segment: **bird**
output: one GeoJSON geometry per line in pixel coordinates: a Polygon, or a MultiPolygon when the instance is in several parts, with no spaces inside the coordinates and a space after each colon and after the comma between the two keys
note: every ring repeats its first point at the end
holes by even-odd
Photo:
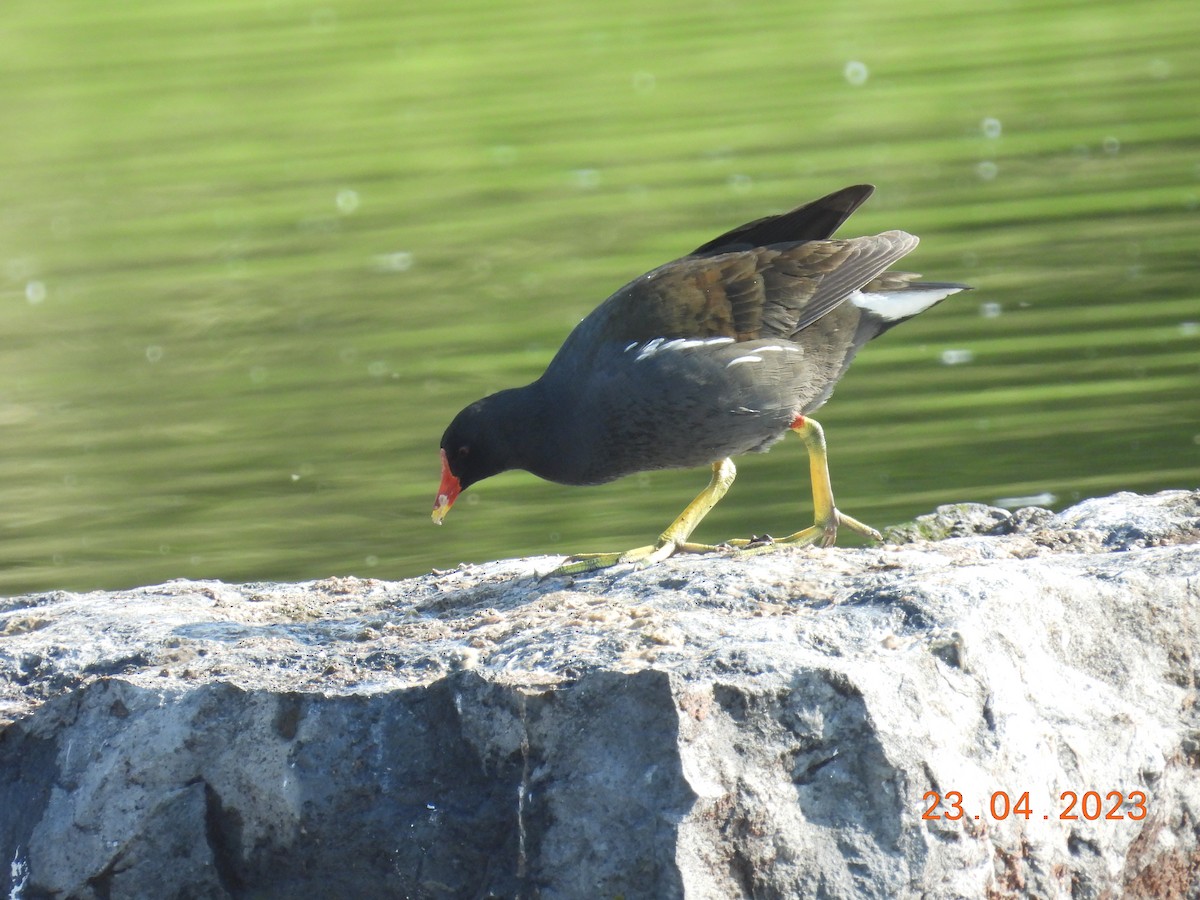
{"type": "Polygon", "coordinates": [[[889,269],[918,245],[918,237],[897,229],[862,237],[832,238],[848,217],[875,192],[872,184],[849,186],[791,210],[745,223],[628,282],[587,315],[570,333],[540,378],[528,385],[498,391],[463,408],[445,430],[440,444],[441,478],[431,517],[440,525],[462,490],[498,473],[518,469],[563,485],[596,485],[645,471],[709,466],[710,482],[652,544],[626,551],[577,554],[557,571],[573,575],[625,563],[650,565],[678,553],[760,550],[769,546],[833,546],[840,527],[878,541],[880,532],[837,509],[833,498],[824,430],[810,414],[824,404],[859,350],[867,342],[969,285],[921,281],[919,275],[889,269]],[[735,539],[716,546],[690,541],[694,529],[729,489],[737,472],[731,457],[767,450],[790,432],[797,433],[808,453],[815,523],[786,537],[735,539]]]}

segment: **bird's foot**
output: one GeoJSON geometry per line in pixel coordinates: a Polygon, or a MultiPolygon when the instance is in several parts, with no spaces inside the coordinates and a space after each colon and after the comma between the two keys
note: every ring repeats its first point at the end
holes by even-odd
{"type": "Polygon", "coordinates": [[[788,546],[805,546],[814,545],[822,547],[829,547],[834,545],[840,527],[876,541],[882,541],[882,535],[875,529],[833,508],[830,516],[824,521],[817,521],[814,525],[776,541],[776,543],[788,546]]]}
{"type": "Polygon", "coordinates": [[[548,576],[576,575],[620,565],[631,564],[643,568],[664,560],[678,553],[704,553],[717,552],[720,548],[715,546],[683,541],[661,540],[655,544],[646,546],[623,552],[591,553],[577,554],[570,557],[561,566],[550,572],[548,576]]]}
{"type": "Polygon", "coordinates": [[[875,529],[835,509],[826,521],[818,521],[814,525],[788,536],[776,539],[768,535],[754,536],[749,539],[737,539],[726,542],[728,546],[735,548],[743,554],[755,554],[769,551],[780,546],[800,547],[809,546],[832,547],[835,543],[839,526],[875,541],[882,541],[882,535],[875,529]]]}

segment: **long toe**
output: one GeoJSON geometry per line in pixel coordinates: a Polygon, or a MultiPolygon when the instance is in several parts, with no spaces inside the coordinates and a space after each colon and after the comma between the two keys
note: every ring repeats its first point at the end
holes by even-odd
{"type": "Polygon", "coordinates": [[[620,552],[608,552],[606,553],[591,553],[579,554],[571,556],[560,566],[548,573],[545,577],[562,576],[572,576],[611,567],[619,563],[624,554],[620,552]]]}
{"type": "Polygon", "coordinates": [[[620,564],[640,561],[660,549],[656,544],[628,551],[577,554],[570,557],[561,565],[549,573],[546,577],[561,576],[571,576],[613,567],[620,564]]]}
{"type": "Polygon", "coordinates": [[[643,568],[662,561],[678,553],[700,554],[718,552],[720,548],[712,545],[689,542],[661,541],[653,545],[649,545],[623,552],[594,553],[578,554],[570,557],[560,566],[549,573],[546,577],[562,575],[576,575],[620,565],[631,564],[643,568]]]}
{"type": "Polygon", "coordinates": [[[879,531],[835,509],[835,517],[837,522],[837,526],[844,527],[858,534],[876,541],[882,541],[882,536],[879,531]]]}
{"type": "Polygon", "coordinates": [[[740,551],[744,550],[769,548],[776,543],[776,539],[767,533],[762,535],[753,535],[747,539],[738,538],[727,540],[713,549],[720,550],[736,550],[740,551]]]}
{"type": "Polygon", "coordinates": [[[777,540],[776,545],[799,547],[814,545],[824,547],[832,546],[836,540],[837,527],[836,521],[825,524],[816,524],[791,535],[777,540]]]}
{"type": "Polygon", "coordinates": [[[626,564],[634,564],[641,568],[663,560],[674,554],[677,548],[673,542],[661,542],[654,545],[650,545],[623,552],[594,553],[580,554],[571,557],[561,566],[549,573],[549,576],[564,575],[576,575],[626,564]]]}

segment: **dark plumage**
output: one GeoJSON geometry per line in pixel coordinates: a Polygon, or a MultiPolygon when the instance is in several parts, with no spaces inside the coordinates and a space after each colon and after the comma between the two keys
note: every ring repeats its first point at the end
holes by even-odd
{"type": "MultiPolygon", "coordinates": [[[[516,467],[563,484],[598,484],[638,471],[713,465],[713,482],[652,547],[588,559],[582,569],[626,559],[659,559],[679,549],[713,549],[686,543],[689,533],[733,480],[732,455],[767,449],[791,429],[801,433],[812,457],[824,470],[824,441],[808,414],[823,404],[863,343],[967,286],[916,281],[918,276],[885,270],[917,246],[918,238],[901,231],[841,240],[829,237],[873,191],[869,184],[846,188],[784,214],[749,222],[626,284],[586,317],[571,333],[542,376],[530,385],[493,394],[462,410],[442,438],[443,477],[433,516],[439,523],[460,491],[491,475],[516,467]]],[[[832,543],[838,523],[875,536],[874,531],[840,514],[814,481],[818,524],[785,540],[795,543],[832,543]]]]}

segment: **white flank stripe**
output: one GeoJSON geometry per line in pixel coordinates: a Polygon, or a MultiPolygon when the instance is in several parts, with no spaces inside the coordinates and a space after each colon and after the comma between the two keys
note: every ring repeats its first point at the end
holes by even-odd
{"type": "Polygon", "coordinates": [[[727,364],[726,369],[741,363],[758,362],[762,362],[762,357],[754,355],[746,355],[734,359],[727,364]]]}
{"type": "MultiPolygon", "coordinates": [[[[691,339],[677,338],[668,341],[660,337],[651,340],[641,345],[637,342],[632,342],[624,348],[624,353],[641,346],[635,360],[644,360],[660,352],[681,350],[704,346],[715,346],[734,342],[735,338],[725,337],[702,339],[691,339]]],[[[789,348],[776,348],[780,349],[791,349],[789,348]]]]}
{"type": "Polygon", "coordinates": [[[640,352],[638,353],[637,360],[643,360],[651,356],[657,351],[664,341],[664,338],[655,338],[644,345],[640,352]]]}
{"type": "Polygon", "coordinates": [[[853,292],[848,297],[854,305],[887,321],[893,321],[913,317],[949,295],[959,292],[961,288],[927,290],[913,289],[891,292],[871,293],[853,292]]]}

